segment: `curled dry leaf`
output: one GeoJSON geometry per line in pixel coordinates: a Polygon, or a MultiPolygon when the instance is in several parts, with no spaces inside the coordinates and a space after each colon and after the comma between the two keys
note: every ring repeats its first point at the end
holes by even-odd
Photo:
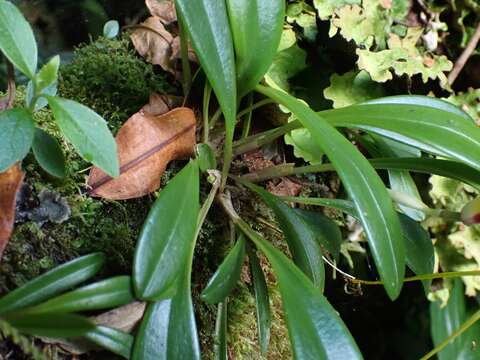
{"type": "Polygon", "coordinates": [[[0,259],[12,232],[14,223],[16,203],[16,195],[20,188],[25,174],[21,171],[20,164],[18,163],[6,171],[0,174],[0,259]]]}
{"type": "Polygon", "coordinates": [[[173,37],[171,33],[166,30],[159,18],[151,16],[142,23],[136,26],[130,37],[138,53],[142,56],[149,62],[153,64],[159,65],[166,71],[173,73],[175,73],[172,61],[172,47],[173,37]]]}
{"type": "Polygon", "coordinates": [[[188,108],[177,108],[163,115],[155,116],[147,112],[141,111],[133,115],[122,127],[118,133],[116,139],[120,164],[120,177],[112,178],[95,166],[90,173],[88,184],[91,188],[90,195],[113,200],[121,200],[140,197],[157,190],[160,186],[160,179],[167,165],[171,160],[187,158],[192,155],[195,142],[195,128],[196,120],[193,111],[188,108]]]}
{"type": "Polygon", "coordinates": [[[149,103],[142,107],[143,111],[155,116],[162,115],[173,109],[181,106],[184,98],[180,96],[168,95],[161,95],[157,93],[150,93],[149,103]]]}
{"type": "Polygon", "coordinates": [[[176,21],[177,19],[174,2],[171,0],[145,0],[146,5],[149,10],[151,15],[158,17],[163,24],[167,25],[171,23],[176,21]]]}

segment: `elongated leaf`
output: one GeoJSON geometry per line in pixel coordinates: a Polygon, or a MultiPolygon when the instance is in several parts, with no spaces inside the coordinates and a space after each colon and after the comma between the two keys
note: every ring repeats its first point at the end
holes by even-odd
{"type": "Polygon", "coordinates": [[[22,313],[34,314],[49,313],[62,313],[88,311],[98,310],[107,308],[111,308],[132,302],[134,299],[131,283],[131,278],[128,276],[117,276],[92,284],[80,288],[61,295],[36,306],[23,310],[22,313]]]}
{"type": "MultiPolygon", "coordinates": [[[[412,177],[409,172],[405,171],[389,169],[388,172],[390,188],[395,191],[407,194],[412,197],[420,201],[421,199],[418,189],[412,177]]],[[[397,142],[390,139],[381,137],[374,134],[373,136],[382,156],[380,157],[397,157],[399,158],[411,156],[412,151],[408,147],[405,151],[400,145],[406,147],[406,145],[397,142]],[[395,147],[391,145],[395,143],[395,147]]],[[[425,216],[423,212],[409,208],[400,204],[398,206],[402,211],[413,219],[419,221],[423,220],[425,216]]],[[[420,150],[417,157],[421,156],[420,150]]]]}
{"type": "Polygon", "coordinates": [[[335,260],[338,260],[340,252],[341,243],[343,242],[342,235],[339,226],[331,219],[321,213],[302,209],[294,209],[308,224],[312,230],[320,247],[329,252],[335,260]]]}
{"type": "Polygon", "coordinates": [[[30,26],[16,6],[9,1],[0,0],[0,49],[11,62],[22,72],[29,78],[33,80],[37,65],[37,47],[33,32],[30,26]]]}
{"type": "Polygon", "coordinates": [[[79,337],[84,335],[95,328],[95,325],[86,318],[75,314],[31,314],[24,316],[18,314],[15,316],[9,316],[4,319],[21,332],[29,335],[51,337],[58,338],[79,337]]]}
{"type": "MultiPolygon", "coordinates": [[[[287,94],[277,90],[258,86],[256,90],[289,108],[298,118],[301,123],[307,128],[330,159],[355,205],[366,233],[370,248],[385,288],[390,298],[395,299],[400,293],[405,270],[405,247],[402,239],[399,220],[387,191],[382,181],[368,162],[350,142],[324,120],[303,103],[287,94]]],[[[363,104],[361,108],[369,106],[363,104]]]]}
{"type": "MultiPolygon", "coordinates": [[[[432,302],[430,305],[430,318],[431,324],[430,328],[434,345],[438,345],[462,325],[465,320],[467,320],[465,298],[463,291],[463,285],[461,279],[455,279],[453,288],[452,288],[448,302],[446,306],[442,308],[440,302],[432,302]]],[[[465,346],[471,347],[471,341],[467,341],[465,333],[458,337],[451,343],[438,353],[439,360],[463,359],[460,354],[465,346]]]]}
{"type": "Polygon", "coordinates": [[[233,220],[267,257],[271,264],[278,280],[287,325],[295,359],[320,359],[339,360],[347,359],[351,360],[362,359],[361,353],[340,317],[327,300],[313,284],[307,276],[298,268],[281,252],[268,242],[263,239],[236,215],[233,220]]]}
{"type": "Polygon", "coordinates": [[[317,287],[323,291],[325,279],[325,273],[321,249],[317,241],[316,236],[313,230],[305,219],[282,201],[273,195],[261,188],[252,184],[246,185],[258,194],[262,199],[274,212],[278,222],[284,234],[294,261],[297,266],[310,278],[317,287]]]}
{"type": "Polygon", "coordinates": [[[115,140],[109,130],[104,119],[87,107],[71,100],[45,95],[58,125],[64,135],[72,144],[84,159],[103,169],[105,172],[114,177],[119,175],[119,165],[115,140]]]}
{"type": "MultiPolygon", "coordinates": [[[[422,228],[420,224],[409,218],[408,216],[398,213],[399,218],[402,230],[402,234],[406,248],[406,263],[413,272],[418,275],[425,274],[429,274],[433,272],[434,260],[434,251],[432,242],[428,233],[422,228]]],[[[324,198],[320,198],[282,197],[286,201],[293,201],[305,204],[329,207],[342,211],[353,217],[360,219],[352,201],[347,200],[324,198]]],[[[424,285],[427,291],[430,281],[425,281],[424,285]]]]}
{"type": "Polygon", "coordinates": [[[32,148],[35,157],[41,167],[51,175],[62,179],[65,175],[65,160],[63,152],[57,140],[43,130],[36,128],[32,148]]]}
{"type": "Polygon", "coordinates": [[[37,304],[82,282],[95,275],[104,263],[104,255],[100,253],[93,253],[95,254],[86,255],[59,266],[36,278],[6,295],[0,299],[0,314],[2,314],[37,304]]]}
{"type": "Polygon", "coordinates": [[[252,277],[254,291],[255,295],[256,312],[258,336],[262,353],[266,355],[268,349],[272,319],[271,314],[268,290],[263,271],[256,253],[250,246],[248,252],[250,266],[250,270],[252,277]]]}
{"type": "Polygon", "coordinates": [[[241,97],[253,89],[260,81],[269,68],[277,52],[282,32],[285,13],[285,1],[281,0],[273,0],[269,1],[257,0],[227,0],[227,7],[234,44],[237,67],[237,80],[238,92],[241,97]]]}
{"type": "Polygon", "coordinates": [[[205,72],[218,100],[226,121],[226,146],[232,142],[234,130],[237,102],[237,95],[234,52],[226,6],[224,1],[198,0],[194,1],[188,0],[175,0],[177,14],[186,28],[193,47],[202,67],[205,72]]]}
{"type": "Polygon", "coordinates": [[[215,273],[209,281],[206,287],[201,294],[201,298],[205,301],[212,304],[222,302],[226,298],[236,285],[240,277],[240,275],[244,261],[245,253],[245,239],[243,235],[241,235],[236,243],[225,258],[215,273]]]}
{"type": "Polygon", "coordinates": [[[0,132],[1,136],[0,145],[0,173],[5,171],[18,161],[22,160],[27,154],[31,147],[34,135],[34,124],[31,115],[26,109],[19,108],[3,111],[0,114],[0,132]]]}
{"type": "Polygon", "coordinates": [[[48,60],[50,61],[44,65],[40,70],[36,76],[36,84],[38,88],[37,91],[42,90],[48,87],[57,82],[58,76],[58,72],[60,64],[60,57],[57,55],[48,60]]]}
{"type": "Polygon", "coordinates": [[[104,326],[96,326],[94,330],[88,332],[84,337],[90,341],[110,351],[127,359],[130,359],[131,352],[133,347],[134,337],[131,335],[119,330],[104,326]]]}
{"type": "Polygon", "coordinates": [[[480,169],[480,161],[477,156],[480,149],[480,131],[475,124],[452,112],[419,105],[387,104],[367,104],[353,106],[332,110],[324,111],[319,114],[331,124],[337,127],[350,127],[357,128],[384,136],[418,148],[433,154],[464,162],[474,168],[480,169]]]}
{"type": "Polygon", "coordinates": [[[454,105],[449,102],[429,96],[411,95],[398,95],[394,96],[391,96],[370,100],[358,105],[369,104],[391,104],[414,105],[425,106],[442,111],[449,112],[457,116],[461,117],[465,120],[469,122],[474,122],[472,118],[465,112],[458,107],[454,105]]]}
{"type": "Polygon", "coordinates": [[[138,297],[142,299],[153,300],[168,297],[168,291],[173,285],[181,270],[187,266],[189,250],[195,242],[194,236],[199,208],[199,178],[198,167],[196,161],[190,161],[168,184],[162,191],[151,209],[142,229],[137,245],[134,260],[133,275],[135,291],[138,297]]]}
{"type": "Polygon", "coordinates": [[[142,322],[135,339],[134,349],[132,356],[132,360],[165,360],[200,359],[200,352],[192,301],[190,291],[190,282],[182,273],[178,286],[177,293],[172,299],[168,299],[155,302],[149,305],[144,315],[142,322]]]}
{"type": "Polygon", "coordinates": [[[215,360],[228,360],[227,334],[227,314],[228,316],[227,302],[223,302],[218,304],[217,315],[215,329],[215,335],[214,352],[215,360]]]}

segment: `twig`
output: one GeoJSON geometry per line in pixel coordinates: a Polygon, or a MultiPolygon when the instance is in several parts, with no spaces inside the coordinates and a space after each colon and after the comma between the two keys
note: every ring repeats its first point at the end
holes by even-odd
{"type": "Polygon", "coordinates": [[[8,96],[7,100],[6,109],[10,109],[14,107],[13,106],[15,98],[16,91],[15,78],[15,73],[13,64],[9,61],[7,59],[7,63],[8,89],[8,96]]]}
{"type": "Polygon", "coordinates": [[[475,32],[462,53],[455,63],[454,67],[448,76],[448,84],[452,85],[465,65],[471,55],[476,48],[478,43],[480,40],[480,21],[475,31],[475,32]]]}

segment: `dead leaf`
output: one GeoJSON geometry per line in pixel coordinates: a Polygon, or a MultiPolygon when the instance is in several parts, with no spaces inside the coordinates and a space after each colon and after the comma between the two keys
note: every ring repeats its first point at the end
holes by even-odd
{"type": "Polygon", "coordinates": [[[120,176],[116,178],[111,178],[101,170],[95,167],[91,170],[87,184],[91,187],[90,195],[113,200],[122,200],[140,197],[157,190],[160,186],[160,179],[167,165],[171,160],[187,158],[192,155],[195,142],[195,130],[196,120],[193,111],[188,108],[177,108],[161,116],[154,116],[147,112],[141,111],[133,115],[122,127],[118,133],[116,139],[120,164],[120,176]]]}
{"type": "Polygon", "coordinates": [[[146,5],[148,8],[152,16],[158,17],[162,22],[162,23],[166,25],[176,21],[177,19],[175,7],[173,0],[145,0],[146,5]]]}
{"type": "Polygon", "coordinates": [[[298,184],[286,177],[281,177],[279,183],[275,184],[272,180],[267,183],[267,190],[271,193],[277,196],[298,196],[302,189],[302,185],[298,184]]]}
{"type": "Polygon", "coordinates": [[[173,37],[171,33],[166,30],[159,18],[151,16],[142,23],[136,26],[130,37],[138,53],[142,56],[149,62],[153,64],[159,65],[166,71],[170,71],[173,75],[175,72],[172,62],[172,47],[173,37]]]}
{"type": "MultiPolygon", "coordinates": [[[[171,59],[172,61],[181,59],[181,36],[177,36],[173,39],[171,49],[172,47],[172,52],[171,59]]],[[[199,63],[198,59],[196,56],[195,52],[191,46],[190,42],[189,41],[188,48],[188,57],[189,61],[195,63],[199,63]]]]}
{"type": "Polygon", "coordinates": [[[183,102],[184,98],[180,96],[168,95],[161,95],[157,93],[151,93],[149,99],[149,103],[142,107],[141,111],[142,110],[151,114],[152,115],[157,116],[162,115],[173,109],[181,106],[183,102]]]}
{"type": "Polygon", "coordinates": [[[25,174],[21,171],[20,164],[18,163],[6,171],[0,174],[0,259],[12,232],[14,223],[16,203],[16,195],[20,188],[25,174]]]}

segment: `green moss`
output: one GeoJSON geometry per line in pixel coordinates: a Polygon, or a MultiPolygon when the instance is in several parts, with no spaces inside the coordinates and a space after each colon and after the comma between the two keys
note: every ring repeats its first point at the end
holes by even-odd
{"type": "Polygon", "coordinates": [[[124,121],[148,102],[149,96],[152,92],[165,93],[173,93],[177,88],[172,86],[173,80],[169,74],[147,63],[136,54],[128,36],[125,34],[118,39],[112,39],[100,38],[94,42],[80,46],[75,51],[73,61],[67,65],[63,65],[60,70],[60,78],[59,95],[77,101],[90,107],[106,119],[112,130],[116,131],[124,121]]]}

